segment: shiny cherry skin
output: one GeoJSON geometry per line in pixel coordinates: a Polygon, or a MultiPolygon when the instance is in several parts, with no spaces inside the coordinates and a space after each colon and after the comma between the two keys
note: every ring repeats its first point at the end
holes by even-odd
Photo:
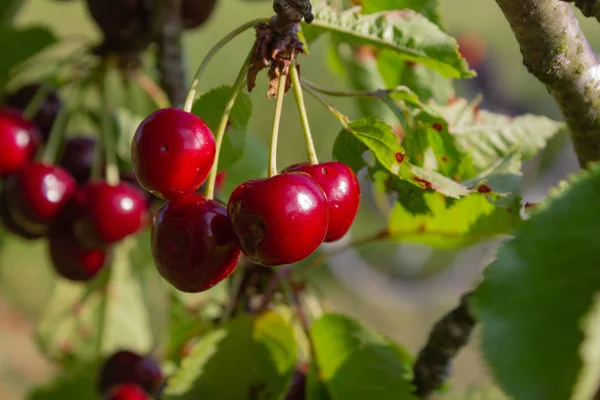
{"type": "Polygon", "coordinates": [[[213,164],[215,156],[215,143],[213,134],[206,124],[196,116],[179,109],[167,108],[156,111],[144,120],[136,130],[132,143],[131,152],[133,169],[142,187],[160,197],[171,200],[193,192],[202,184],[208,175],[213,164]]]}
{"type": "Polygon", "coordinates": [[[0,111],[0,179],[18,171],[22,168],[33,158],[40,143],[40,135],[38,129],[34,124],[23,117],[20,112],[14,109],[2,108],[0,111]]]}
{"type": "MultiPolygon", "coordinates": [[[[48,87],[45,97],[37,113],[32,117],[32,122],[39,128],[42,140],[47,140],[55,120],[62,106],[62,101],[54,88],[48,87]]],[[[41,87],[40,83],[33,83],[24,86],[12,93],[8,95],[5,101],[8,106],[24,111],[37,94],[41,87]]]]}
{"type": "Polygon", "coordinates": [[[128,236],[136,233],[148,222],[148,208],[144,194],[138,189],[126,183],[122,182],[116,186],[112,186],[102,180],[97,182],[89,182],[80,189],[81,191],[77,196],[79,207],[83,207],[84,217],[75,222],[75,230],[77,236],[84,246],[101,248],[107,245],[116,243],[128,236]]]}
{"type": "Polygon", "coordinates": [[[237,266],[241,253],[236,236],[228,216],[225,206],[213,200],[209,200],[198,194],[191,194],[174,202],[169,202],[159,209],[155,215],[152,230],[152,253],[156,267],[161,276],[180,291],[192,293],[209,289],[230,275],[237,266]]]}
{"type": "Polygon", "coordinates": [[[49,236],[49,252],[52,265],[57,273],[64,278],[69,280],[83,282],[88,281],[95,277],[107,264],[109,256],[107,252],[102,249],[88,249],[83,247],[76,238],[71,228],[62,226],[60,230],[53,230],[49,236]]]}
{"type": "Polygon", "coordinates": [[[149,400],[150,398],[146,392],[140,387],[134,384],[123,384],[111,388],[103,397],[103,400],[149,400]]]}
{"type": "Polygon", "coordinates": [[[285,169],[284,172],[298,171],[307,173],[316,180],[326,194],[329,214],[329,222],[325,242],[331,242],[336,241],[343,237],[349,230],[357,214],[360,202],[360,186],[355,174],[350,167],[340,162],[335,161],[315,165],[305,164],[295,164],[285,169]]]}
{"type": "Polygon", "coordinates": [[[194,29],[201,26],[207,21],[214,11],[217,0],[182,0],[181,7],[181,18],[185,29],[194,29]]]}
{"type": "Polygon", "coordinates": [[[8,232],[23,239],[28,240],[37,239],[44,236],[42,234],[29,231],[24,227],[18,224],[14,218],[11,212],[9,202],[7,196],[7,191],[5,186],[0,193],[0,227],[4,228],[8,232]]]}
{"type": "Polygon", "coordinates": [[[74,137],[67,140],[65,146],[64,150],[58,163],[64,168],[71,173],[71,174],[80,186],[90,179],[92,167],[94,160],[94,154],[96,143],[95,138],[82,136],[80,137],[74,137]]]}
{"type": "Polygon", "coordinates": [[[130,171],[121,171],[120,176],[121,181],[125,182],[139,190],[143,195],[146,199],[148,206],[150,206],[153,201],[157,198],[151,193],[142,188],[137,179],[134,172],[130,171]]]}
{"type": "Polygon", "coordinates": [[[163,375],[159,365],[151,356],[143,356],[128,350],[119,350],[110,356],[103,364],[99,372],[98,381],[98,389],[100,393],[103,393],[116,385],[129,384],[138,385],[149,393],[154,393],[160,388],[163,382],[163,375]]]}
{"type": "Polygon", "coordinates": [[[41,234],[47,232],[49,226],[76,190],[77,185],[75,180],[63,167],[34,162],[27,165],[19,172],[11,177],[6,183],[7,196],[11,213],[16,222],[28,231],[41,234]]]}
{"type": "Polygon", "coordinates": [[[302,260],[314,252],[324,240],[328,223],[327,197],[316,181],[306,173],[294,172],[263,179],[256,179],[244,182],[233,191],[228,202],[228,213],[243,251],[251,261],[264,266],[275,266],[294,263],[302,260]]]}

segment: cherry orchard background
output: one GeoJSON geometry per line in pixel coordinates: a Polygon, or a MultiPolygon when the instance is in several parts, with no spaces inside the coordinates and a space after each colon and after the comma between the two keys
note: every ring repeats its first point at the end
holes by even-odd
{"type": "MultiPolygon", "coordinates": [[[[322,287],[328,298],[339,310],[358,317],[413,349],[420,347],[431,324],[455,302],[458,294],[468,287],[493,252],[493,244],[464,251],[452,264],[447,262],[455,254],[439,251],[432,256],[427,249],[395,245],[392,252],[384,252],[377,246],[369,247],[368,254],[342,253],[333,259],[331,271],[322,270],[322,287]],[[444,267],[443,272],[427,277],[414,278],[425,266],[433,270],[444,267]],[[385,253],[395,258],[394,262],[376,255],[385,253]],[[404,266],[401,270],[389,270],[391,264],[404,266]]],[[[0,293],[9,295],[14,301],[10,305],[0,296],[0,370],[0,399],[19,399],[31,383],[44,380],[53,371],[37,353],[33,344],[31,317],[37,316],[50,293],[54,277],[50,276],[43,253],[43,248],[25,247],[12,238],[0,260],[0,293]]],[[[489,62],[481,68],[494,70],[495,82],[480,82],[482,86],[465,90],[487,90],[486,97],[490,107],[510,107],[556,117],[556,110],[541,84],[527,74],[521,63],[517,45],[506,23],[494,3],[477,0],[441,0],[444,21],[450,33],[456,35],[464,31],[479,32],[488,44],[489,62]]],[[[190,73],[213,44],[212,38],[219,37],[250,16],[270,14],[270,2],[222,0],[214,17],[205,27],[186,36],[185,43],[188,54],[187,65],[190,73]]],[[[98,37],[88,19],[83,3],[63,4],[46,0],[31,0],[19,18],[22,23],[39,21],[50,25],[61,35],[81,35],[98,37]]],[[[545,189],[577,168],[572,152],[561,150],[561,138],[556,138],[546,152],[528,165],[529,174],[525,177],[525,200],[534,201],[545,193],[545,189]]],[[[201,90],[231,81],[252,39],[251,35],[244,35],[217,57],[218,68],[211,65],[201,83],[201,90]]],[[[292,101],[286,101],[284,117],[290,127],[282,132],[280,157],[292,163],[303,160],[301,128],[292,101]]],[[[337,122],[313,102],[309,101],[309,113],[313,121],[316,145],[321,159],[326,161],[338,128],[337,122]]],[[[453,379],[456,391],[472,384],[485,385],[486,380],[479,363],[474,343],[458,358],[453,379]]],[[[311,58],[301,59],[304,75],[319,84],[340,86],[322,66],[322,45],[311,46],[311,58]]],[[[249,128],[267,143],[272,115],[268,113],[256,113],[249,128]]],[[[378,227],[367,203],[359,215],[357,222],[362,229],[376,231],[378,227]]],[[[599,26],[592,21],[581,20],[593,45],[600,46],[599,26]]],[[[273,106],[259,93],[253,93],[254,109],[269,109],[273,106]]],[[[351,100],[335,102],[345,112],[352,115],[351,100]]]]}

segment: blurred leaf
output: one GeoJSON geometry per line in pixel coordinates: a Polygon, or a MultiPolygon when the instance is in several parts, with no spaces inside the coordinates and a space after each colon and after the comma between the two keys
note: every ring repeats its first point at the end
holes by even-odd
{"type": "Polygon", "coordinates": [[[406,378],[407,374],[411,367],[400,356],[397,346],[390,343],[386,339],[357,322],[345,316],[334,314],[327,314],[314,323],[311,329],[311,337],[314,344],[315,358],[324,383],[333,400],[395,399],[414,399],[412,385],[406,378]]]}
{"type": "Polygon", "coordinates": [[[27,396],[27,400],[55,400],[78,399],[94,400],[100,398],[96,390],[96,379],[98,368],[97,363],[91,363],[86,365],[79,365],[75,368],[61,371],[60,375],[56,377],[50,382],[39,386],[33,389],[27,396]]]}
{"type": "Polygon", "coordinates": [[[579,352],[583,362],[583,366],[579,375],[572,399],[575,400],[584,400],[596,398],[595,394],[600,388],[600,295],[596,293],[593,304],[587,314],[582,320],[581,326],[584,332],[585,337],[584,341],[580,347],[579,352]]]}
{"type": "Polygon", "coordinates": [[[262,176],[266,176],[267,170],[268,151],[266,146],[253,134],[248,132],[246,139],[245,151],[241,159],[236,162],[233,166],[227,169],[226,181],[221,195],[225,200],[229,197],[230,193],[240,184],[246,180],[262,176]]]}
{"type": "MultiPolygon", "coordinates": [[[[247,128],[252,112],[252,102],[250,96],[244,92],[240,92],[237,97],[231,112],[229,121],[230,125],[224,137],[219,160],[219,170],[225,169],[233,165],[242,158],[245,146],[247,133],[247,128]]],[[[232,90],[231,86],[222,86],[211,90],[203,95],[195,101],[192,110],[193,113],[203,119],[215,135],[217,132],[218,126],[232,90]]]]}
{"type": "Polygon", "coordinates": [[[135,133],[138,127],[144,118],[125,108],[120,107],[116,111],[114,118],[114,131],[116,138],[117,153],[121,161],[126,165],[130,165],[131,155],[131,144],[135,133]]]}
{"type": "Polygon", "coordinates": [[[328,391],[326,386],[322,379],[319,378],[320,374],[318,367],[314,359],[311,364],[307,375],[306,390],[306,400],[332,400],[332,398],[328,391]]]}
{"type": "Polygon", "coordinates": [[[304,23],[303,28],[305,36],[309,42],[314,40],[322,34],[329,33],[337,40],[352,45],[367,45],[381,50],[388,49],[398,53],[405,60],[418,62],[448,78],[461,78],[470,77],[474,75],[469,69],[467,64],[458,52],[458,47],[455,40],[441,31],[439,27],[421,15],[411,10],[383,12],[374,14],[364,15],[351,10],[339,11],[324,3],[313,4],[314,21],[309,25],[304,23]]]}
{"type": "Polygon", "coordinates": [[[170,357],[178,359],[182,356],[182,352],[190,340],[206,332],[212,327],[211,323],[202,318],[195,312],[189,308],[177,297],[173,296],[171,301],[169,325],[168,346],[168,353],[170,357]]]}
{"type": "Polygon", "coordinates": [[[438,0],[359,0],[362,7],[362,13],[369,14],[381,11],[411,9],[427,17],[431,21],[439,25],[440,21],[440,17],[438,8],[438,0]]]}
{"type": "Polygon", "coordinates": [[[483,279],[472,300],[474,316],[482,323],[482,347],[491,371],[496,380],[510,397],[532,400],[542,399],[547,400],[570,398],[584,362],[579,351],[584,340],[584,328],[589,335],[595,332],[581,326],[582,319],[589,311],[600,288],[600,270],[598,266],[600,251],[597,241],[600,231],[600,215],[596,212],[600,199],[600,168],[596,166],[588,172],[584,172],[565,190],[535,213],[516,230],[514,238],[499,250],[496,261],[486,269],[483,279]]]}
{"type": "Polygon", "coordinates": [[[168,399],[221,398],[235,400],[242,400],[250,398],[264,398],[279,399],[286,392],[295,369],[296,361],[296,345],[293,332],[280,316],[272,312],[268,312],[255,317],[243,316],[226,323],[223,327],[208,333],[195,345],[189,356],[182,361],[181,367],[170,380],[166,393],[168,399]]]}

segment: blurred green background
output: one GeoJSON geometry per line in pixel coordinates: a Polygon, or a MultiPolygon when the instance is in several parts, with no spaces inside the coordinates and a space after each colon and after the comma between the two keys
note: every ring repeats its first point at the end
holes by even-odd
{"type": "MultiPolygon", "coordinates": [[[[321,271],[319,287],[331,306],[359,318],[415,351],[425,342],[428,331],[437,319],[456,304],[460,295],[476,282],[480,270],[493,256],[494,244],[474,247],[459,254],[429,251],[423,248],[382,244],[359,253],[345,253],[333,259],[330,271],[321,271]],[[424,278],[411,277],[410,269],[421,269],[424,264],[437,262],[447,266],[442,273],[424,278]]],[[[22,399],[28,388],[50,377],[54,369],[37,352],[33,338],[34,321],[40,313],[52,290],[54,278],[46,260],[44,243],[25,243],[9,237],[3,237],[4,244],[0,257],[0,400],[22,399]]],[[[550,96],[542,85],[527,73],[522,63],[518,46],[497,5],[491,0],[440,0],[445,28],[450,33],[476,32],[485,40],[496,86],[507,98],[519,103],[528,111],[560,118],[550,96]]],[[[208,24],[185,36],[186,61],[189,76],[213,44],[231,29],[250,18],[271,14],[271,1],[220,0],[217,11],[208,24]]],[[[99,32],[88,17],[84,1],[61,2],[46,0],[29,0],[18,18],[18,24],[43,24],[51,26],[60,36],[83,35],[93,40],[99,39],[99,32]]],[[[552,157],[539,157],[527,166],[523,187],[526,200],[534,200],[544,195],[546,189],[577,168],[576,163],[564,138],[557,138],[551,146],[552,157]]],[[[444,398],[496,398],[477,350],[477,338],[458,358],[450,382],[451,386],[444,398]]],[[[250,32],[236,40],[215,58],[203,78],[200,89],[205,90],[220,84],[231,83],[254,37],[250,32]]],[[[279,160],[282,166],[303,160],[303,143],[297,113],[292,101],[286,101],[279,160]]],[[[332,144],[339,127],[338,122],[309,98],[308,110],[320,158],[329,159],[332,144]]],[[[263,73],[252,96],[255,110],[250,128],[265,144],[270,130],[272,104],[264,95],[266,80],[263,73]]],[[[311,47],[310,56],[301,58],[303,75],[315,82],[328,87],[343,87],[343,83],[330,74],[324,66],[323,42],[311,47]]],[[[362,211],[355,231],[365,232],[385,223],[383,218],[377,219],[369,209],[362,211]]],[[[600,27],[596,21],[586,20],[577,13],[594,48],[600,47],[600,27]]],[[[355,111],[351,100],[334,101],[345,114],[353,115],[355,111]]]]}

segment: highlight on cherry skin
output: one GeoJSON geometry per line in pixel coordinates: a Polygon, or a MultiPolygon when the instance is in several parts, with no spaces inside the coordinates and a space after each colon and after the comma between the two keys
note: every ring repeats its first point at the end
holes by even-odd
{"type": "Polygon", "coordinates": [[[133,168],[140,184],[143,188],[159,197],[169,200],[194,192],[206,179],[214,162],[216,150],[214,136],[209,128],[200,118],[183,110],[172,108],[166,108],[154,112],[141,123],[135,132],[131,147],[131,156],[133,168]]]}
{"type": "Polygon", "coordinates": [[[38,147],[41,141],[39,130],[33,123],[23,117],[23,116],[17,109],[4,108],[0,108],[0,149],[2,149],[2,157],[0,157],[0,179],[17,172],[22,168],[33,158],[38,147]]]}

